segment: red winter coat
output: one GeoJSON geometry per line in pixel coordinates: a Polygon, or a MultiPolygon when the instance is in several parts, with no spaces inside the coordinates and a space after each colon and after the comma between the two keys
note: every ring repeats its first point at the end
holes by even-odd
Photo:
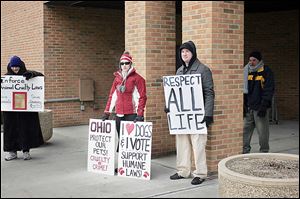
{"type": "Polygon", "coordinates": [[[143,117],[147,98],[146,93],[146,88],[145,79],[137,73],[134,67],[129,73],[124,81],[120,70],[114,73],[115,77],[110,92],[106,107],[104,112],[109,112],[110,114],[115,106],[115,114],[136,114],[143,117]],[[122,83],[122,81],[125,86],[125,92],[123,93],[118,89],[122,83]]]}

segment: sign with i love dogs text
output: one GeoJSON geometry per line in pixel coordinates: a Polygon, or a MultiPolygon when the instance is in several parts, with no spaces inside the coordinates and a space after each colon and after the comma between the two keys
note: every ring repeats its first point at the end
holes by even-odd
{"type": "Polygon", "coordinates": [[[131,121],[121,121],[120,134],[119,146],[118,167],[118,176],[134,178],[146,180],[150,180],[151,172],[151,159],[152,137],[152,122],[137,122],[135,123],[131,121]]]}

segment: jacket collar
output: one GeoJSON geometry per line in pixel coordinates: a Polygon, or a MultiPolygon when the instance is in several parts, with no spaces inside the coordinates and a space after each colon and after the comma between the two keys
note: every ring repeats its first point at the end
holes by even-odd
{"type": "MultiPolygon", "coordinates": [[[[123,80],[122,72],[123,71],[119,70],[115,72],[114,71],[114,75],[117,77],[121,77],[123,80]]],[[[129,71],[128,75],[126,76],[128,77],[132,75],[136,72],[136,69],[135,68],[131,68],[129,71]]]]}
{"type": "MultiPolygon", "coordinates": [[[[189,70],[186,72],[191,71],[197,71],[198,67],[201,63],[198,59],[196,59],[189,70]]],[[[183,74],[183,72],[185,67],[183,64],[179,72],[183,74]]]]}

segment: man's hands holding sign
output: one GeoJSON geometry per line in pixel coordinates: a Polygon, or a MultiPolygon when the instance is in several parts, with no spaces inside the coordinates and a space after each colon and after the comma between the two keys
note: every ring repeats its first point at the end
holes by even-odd
{"type": "MultiPolygon", "coordinates": [[[[203,120],[199,123],[203,123],[206,122],[207,129],[213,122],[213,117],[209,116],[204,116],[203,120]]],[[[170,112],[169,107],[168,109],[165,105],[164,110],[164,111],[166,114],[170,112]]]]}

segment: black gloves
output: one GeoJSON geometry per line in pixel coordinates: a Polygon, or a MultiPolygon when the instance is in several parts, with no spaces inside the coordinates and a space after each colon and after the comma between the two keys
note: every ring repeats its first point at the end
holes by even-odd
{"type": "Polygon", "coordinates": [[[203,120],[199,123],[203,123],[206,122],[207,129],[213,122],[213,117],[211,116],[204,116],[203,120]]]}
{"type": "Polygon", "coordinates": [[[143,116],[139,116],[139,115],[135,118],[134,123],[138,121],[144,122],[142,121],[144,121],[144,117],[143,116]]]}
{"type": "Polygon", "coordinates": [[[104,113],[101,117],[102,121],[108,120],[110,115],[109,113],[104,113]]]}
{"type": "Polygon", "coordinates": [[[165,113],[169,113],[170,112],[169,107],[168,109],[165,105],[164,111],[165,113]]]}
{"type": "Polygon", "coordinates": [[[266,100],[262,100],[261,103],[260,107],[259,107],[257,115],[260,117],[265,117],[267,112],[267,107],[271,106],[270,105],[270,102],[266,100]]]}
{"type": "Polygon", "coordinates": [[[33,73],[28,71],[26,71],[23,75],[26,79],[27,80],[28,80],[33,77],[33,73]]]}
{"type": "Polygon", "coordinates": [[[266,116],[267,108],[268,107],[262,106],[261,106],[258,111],[257,115],[260,117],[265,117],[266,116]]]}

